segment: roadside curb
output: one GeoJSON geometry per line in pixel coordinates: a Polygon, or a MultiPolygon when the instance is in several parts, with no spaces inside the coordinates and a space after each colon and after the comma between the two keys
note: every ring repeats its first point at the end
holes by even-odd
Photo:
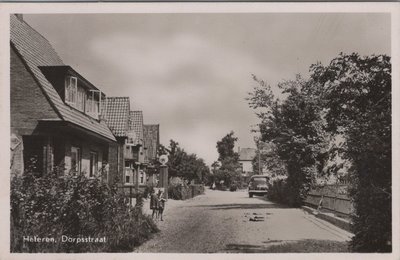
{"type": "Polygon", "coordinates": [[[336,226],[349,232],[352,232],[352,225],[350,221],[345,219],[336,217],[332,214],[326,213],[321,213],[316,211],[316,209],[306,206],[302,206],[301,208],[305,211],[315,216],[316,217],[326,221],[336,226]]]}

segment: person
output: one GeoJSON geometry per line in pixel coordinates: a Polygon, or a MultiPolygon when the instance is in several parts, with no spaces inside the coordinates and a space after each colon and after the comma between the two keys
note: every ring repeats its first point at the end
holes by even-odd
{"type": "Polygon", "coordinates": [[[152,218],[156,217],[156,219],[158,218],[159,202],[159,200],[154,190],[152,189],[150,193],[150,208],[153,212],[152,213],[152,218]]]}
{"type": "Polygon", "coordinates": [[[163,195],[163,191],[161,190],[159,190],[158,199],[159,202],[158,207],[159,205],[158,210],[158,216],[159,216],[161,221],[163,221],[163,214],[165,207],[165,201],[166,201],[163,195]]]}
{"type": "Polygon", "coordinates": [[[214,181],[211,188],[213,190],[215,190],[216,186],[214,181]]]}

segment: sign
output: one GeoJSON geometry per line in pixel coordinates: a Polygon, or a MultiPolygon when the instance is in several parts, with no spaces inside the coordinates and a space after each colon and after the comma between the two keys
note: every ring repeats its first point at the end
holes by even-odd
{"type": "Polygon", "coordinates": [[[159,162],[163,165],[165,165],[168,161],[168,156],[166,155],[161,155],[159,159],[159,162]]]}

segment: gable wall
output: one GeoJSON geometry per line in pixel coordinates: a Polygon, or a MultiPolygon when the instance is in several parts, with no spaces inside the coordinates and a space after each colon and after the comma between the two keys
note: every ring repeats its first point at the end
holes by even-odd
{"type": "Polygon", "coordinates": [[[27,69],[19,56],[15,51],[13,47],[11,47],[10,60],[11,67],[10,68],[10,92],[11,128],[11,132],[20,135],[31,135],[36,127],[39,119],[58,119],[59,117],[51,106],[49,102],[29,71],[27,69]]]}

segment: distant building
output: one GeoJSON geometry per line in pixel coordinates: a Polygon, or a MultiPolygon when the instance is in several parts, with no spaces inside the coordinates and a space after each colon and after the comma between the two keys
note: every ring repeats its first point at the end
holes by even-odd
{"type": "Polygon", "coordinates": [[[250,176],[254,175],[253,174],[253,163],[252,165],[253,160],[256,156],[256,149],[254,148],[239,148],[239,152],[238,150],[239,156],[239,162],[241,166],[242,172],[243,181],[246,182],[249,180],[250,176]]]}
{"type": "Polygon", "coordinates": [[[148,183],[154,185],[156,185],[158,181],[158,174],[156,166],[158,165],[158,153],[160,142],[160,137],[159,124],[146,124],[143,126],[144,146],[144,153],[145,155],[144,160],[147,165],[147,169],[148,183]]]}
{"type": "Polygon", "coordinates": [[[100,176],[110,183],[114,177],[108,169],[108,165],[113,159],[112,149],[117,146],[116,139],[104,121],[100,112],[100,105],[106,97],[100,90],[70,66],[64,64],[61,59],[48,41],[19,17],[11,14],[10,23],[10,72],[11,134],[11,171],[15,174],[20,174],[28,167],[33,171],[42,174],[50,172],[57,166],[61,166],[66,173],[77,174],[85,173],[88,177],[100,176]]]}
{"type": "Polygon", "coordinates": [[[129,129],[134,135],[129,138],[127,144],[128,144],[127,149],[129,153],[129,159],[133,159],[126,162],[125,167],[125,182],[129,181],[136,184],[136,180],[138,180],[138,185],[145,185],[147,178],[145,170],[147,164],[145,161],[144,146],[143,123],[143,111],[130,111],[129,116],[129,129]]]}

